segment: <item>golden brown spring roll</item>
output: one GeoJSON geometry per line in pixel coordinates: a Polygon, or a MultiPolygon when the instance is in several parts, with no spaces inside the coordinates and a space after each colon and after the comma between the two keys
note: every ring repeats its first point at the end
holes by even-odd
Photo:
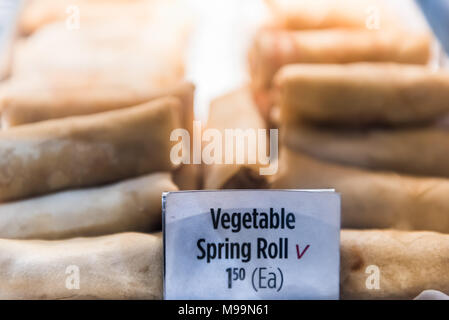
{"type": "Polygon", "coordinates": [[[87,236],[95,236],[123,232],[160,230],[161,224],[161,196],[163,192],[176,191],[176,187],[171,180],[169,173],[155,173],[110,185],[92,188],[65,191],[35,198],[10,203],[0,204],[0,238],[21,239],[46,239],[51,240],[87,236]]]}
{"type": "Polygon", "coordinates": [[[359,63],[347,65],[331,65],[301,64],[287,66],[280,71],[279,80],[281,91],[281,120],[283,124],[295,126],[299,121],[307,121],[326,124],[359,126],[376,124],[389,125],[397,125],[423,123],[435,120],[449,113],[449,71],[432,71],[431,69],[419,66],[392,64],[379,64],[359,63]]]}
{"type": "Polygon", "coordinates": [[[263,92],[270,89],[275,74],[283,65],[299,63],[324,63],[328,64],[337,63],[370,62],[393,62],[411,64],[425,64],[429,61],[431,49],[431,39],[428,33],[414,33],[410,34],[399,31],[383,30],[378,31],[333,29],[329,30],[295,31],[297,32],[277,30],[262,30],[256,36],[249,53],[249,62],[252,79],[253,90],[257,92],[263,92]]]}
{"type": "Polygon", "coordinates": [[[428,230],[449,233],[449,180],[438,178],[418,178],[382,172],[375,172],[323,162],[299,153],[292,152],[287,148],[283,148],[281,156],[280,172],[271,185],[273,189],[296,189],[333,188],[340,193],[342,198],[342,228],[390,228],[406,230],[428,230]]]}
{"type": "Polygon", "coordinates": [[[170,151],[171,147],[170,136],[172,130],[179,127],[178,114],[180,101],[175,98],[163,98],[134,107],[92,115],[45,121],[39,123],[21,126],[0,132],[0,201],[13,200],[69,188],[76,188],[102,184],[157,171],[168,171],[175,167],[170,160],[170,151]]]}
{"type": "Polygon", "coordinates": [[[129,22],[142,21],[154,18],[155,12],[163,2],[174,3],[174,1],[166,0],[161,1],[155,0],[72,0],[27,0],[20,17],[19,22],[19,26],[21,34],[28,35],[34,32],[38,29],[50,23],[58,21],[68,21],[71,16],[74,19],[78,17],[81,24],[91,21],[102,21],[106,19],[113,20],[124,19],[128,18],[129,22]],[[80,11],[75,11],[71,9],[74,5],[80,11]]]}
{"type": "Polygon", "coordinates": [[[424,290],[431,289],[437,290],[449,294],[449,235],[430,232],[406,232],[387,230],[383,231],[377,230],[366,231],[344,230],[341,233],[341,275],[340,282],[342,299],[413,299],[424,290]],[[375,282],[378,275],[379,283],[375,282]]]}
{"type": "Polygon", "coordinates": [[[296,29],[313,29],[336,28],[367,28],[371,26],[368,24],[370,15],[376,18],[379,25],[374,27],[382,28],[388,27],[394,23],[391,12],[389,12],[382,1],[376,0],[265,0],[272,12],[277,23],[283,28],[296,29]]]}
{"type": "Polygon", "coordinates": [[[369,169],[391,171],[414,175],[444,177],[449,178],[449,164],[447,160],[449,155],[449,127],[416,127],[397,129],[382,129],[340,130],[311,126],[304,124],[296,127],[290,127],[283,133],[283,141],[289,148],[323,160],[334,162],[345,165],[351,165],[369,169]]]}
{"type": "MultiPolygon", "coordinates": [[[[262,188],[266,186],[266,176],[260,175],[259,169],[261,165],[258,160],[257,144],[249,143],[245,142],[244,151],[244,164],[237,164],[236,149],[236,138],[233,138],[234,144],[233,164],[225,164],[225,151],[222,155],[222,164],[204,164],[203,185],[204,189],[228,189],[251,188],[262,188]],[[254,156],[257,161],[253,164],[249,164],[249,159],[254,156]]],[[[245,133],[248,128],[251,132],[248,137],[253,133],[257,140],[258,129],[265,129],[265,124],[252,100],[251,95],[248,88],[244,87],[216,99],[211,103],[207,125],[207,129],[217,129],[225,140],[225,129],[242,129],[245,133]]],[[[223,141],[223,149],[225,149],[225,144],[223,141]]],[[[245,141],[250,140],[245,137],[245,141]]]]}
{"type": "Polygon", "coordinates": [[[15,43],[14,54],[11,70],[12,77],[27,81],[31,78],[37,78],[37,82],[49,79],[56,83],[64,83],[73,79],[92,87],[99,85],[114,83],[130,83],[132,88],[137,87],[140,83],[145,88],[171,86],[182,80],[184,76],[185,53],[188,44],[189,28],[187,23],[182,19],[160,18],[147,20],[142,24],[119,20],[108,23],[85,22],[79,30],[69,31],[64,22],[60,22],[48,25],[27,38],[20,39],[15,43]]]}
{"type": "Polygon", "coordinates": [[[135,233],[122,233],[113,235],[90,238],[80,238],[55,241],[33,240],[14,240],[0,239],[0,282],[2,286],[0,293],[0,299],[142,299],[162,299],[162,259],[163,249],[161,236],[135,233]]]}
{"type": "Polygon", "coordinates": [[[17,81],[13,79],[8,83],[4,84],[4,88],[0,93],[0,110],[2,110],[1,121],[3,129],[19,125],[53,119],[79,115],[85,115],[133,106],[165,96],[173,96],[179,98],[182,104],[181,113],[182,122],[185,128],[191,130],[193,119],[193,102],[194,84],[184,81],[172,86],[158,87],[133,86],[132,82],[117,82],[109,85],[99,84],[80,83],[70,80],[63,83],[54,83],[42,81],[32,83],[21,80],[17,81]]]}

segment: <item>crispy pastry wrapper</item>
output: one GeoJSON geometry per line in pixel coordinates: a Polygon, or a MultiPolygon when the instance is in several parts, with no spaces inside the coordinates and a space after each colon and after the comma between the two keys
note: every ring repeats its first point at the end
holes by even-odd
{"type": "Polygon", "coordinates": [[[431,232],[409,232],[389,230],[369,230],[364,231],[348,230],[341,230],[341,273],[340,282],[342,299],[413,299],[424,290],[433,289],[449,294],[449,277],[447,273],[449,269],[449,235],[431,232]],[[377,276],[377,270],[379,278],[378,290],[374,287],[375,283],[371,283],[370,276],[377,276]]]}
{"type": "Polygon", "coordinates": [[[428,123],[439,119],[449,112],[449,73],[443,70],[435,71],[425,67],[412,65],[390,64],[357,63],[346,65],[336,65],[300,64],[287,66],[281,70],[278,76],[281,100],[281,120],[283,125],[293,126],[302,121],[339,126],[359,127],[369,125],[399,125],[428,123]]]}
{"type": "Polygon", "coordinates": [[[370,15],[375,18],[377,23],[376,27],[381,28],[388,28],[397,27],[397,23],[393,17],[392,12],[385,5],[384,1],[374,0],[265,0],[274,17],[276,24],[282,28],[293,29],[326,29],[331,28],[366,29],[370,28],[370,15]]]}
{"type": "Polygon", "coordinates": [[[291,149],[319,159],[344,165],[355,166],[368,169],[390,171],[413,175],[441,177],[449,178],[449,164],[447,160],[449,153],[449,128],[445,126],[417,127],[393,128],[339,129],[313,126],[305,124],[301,124],[297,126],[286,128],[282,136],[283,143],[291,149]]]}
{"type": "Polygon", "coordinates": [[[91,115],[52,120],[21,126],[0,132],[0,201],[8,201],[52,192],[69,188],[77,188],[98,185],[158,171],[170,171],[176,167],[170,160],[171,143],[170,138],[171,131],[180,126],[178,116],[180,105],[179,99],[167,97],[134,107],[91,115]]]}
{"type": "MultiPolygon", "coordinates": [[[[181,102],[179,116],[182,127],[188,130],[191,135],[194,116],[193,104],[195,87],[191,82],[183,81],[173,86],[162,88],[150,87],[148,88],[134,82],[120,83],[119,78],[115,83],[98,85],[93,85],[93,88],[89,89],[89,84],[69,80],[63,83],[28,82],[11,80],[10,82],[3,85],[3,92],[0,87],[0,110],[3,110],[1,116],[1,126],[3,130],[15,126],[47,120],[96,113],[130,107],[167,96],[177,97],[181,102]]],[[[174,172],[174,178],[177,185],[182,189],[199,189],[200,167],[180,168],[174,172]]]]}
{"type": "Polygon", "coordinates": [[[414,300],[449,300],[449,296],[437,290],[429,289],[430,290],[425,290],[416,297],[415,296],[414,300]]]}
{"type": "MultiPolygon", "coordinates": [[[[226,129],[240,129],[244,131],[248,129],[254,132],[257,138],[257,130],[266,128],[265,123],[253,101],[248,87],[243,87],[216,99],[211,103],[207,125],[207,129],[215,129],[219,131],[224,139],[226,129]]],[[[224,153],[223,156],[223,164],[204,164],[203,187],[206,189],[219,189],[262,188],[267,185],[266,177],[259,174],[259,169],[261,165],[258,160],[257,149],[257,144],[248,144],[248,139],[245,139],[245,158],[243,164],[237,164],[236,157],[236,143],[234,138],[234,164],[224,164],[224,153]],[[251,155],[256,157],[256,163],[250,165],[248,160],[251,155]]],[[[223,150],[225,150],[225,144],[230,142],[225,140],[223,144],[223,150]]]]}
{"type": "Polygon", "coordinates": [[[195,164],[181,164],[173,173],[173,181],[180,190],[198,190],[202,189],[202,166],[195,164]]]}
{"type": "Polygon", "coordinates": [[[15,202],[0,204],[0,238],[19,239],[45,239],[49,240],[88,236],[96,236],[123,232],[138,231],[142,232],[161,230],[161,196],[163,192],[176,191],[176,187],[171,180],[170,173],[156,173],[105,186],[66,191],[15,202]]]}
{"type": "Polygon", "coordinates": [[[2,285],[0,292],[0,299],[48,299],[52,300],[67,299],[162,299],[162,272],[163,246],[160,234],[154,235],[135,233],[121,233],[112,235],[98,237],[51,241],[39,240],[16,240],[0,239],[0,281],[2,285]]]}
{"type": "Polygon", "coordinates": [[[440,178],[420,178],[384,172],[376,172],[324,162],[300,153],[293,152],[287,148],[283,148],[280,160],[279,173],[270,186],[275,189],[314,189],[333,188],[341,194],[342,204],[342,228],[389,228],[407,230],[428,230],[449,233],[449,199],[446,195],[449,191],[449,180],[440,178]]]}

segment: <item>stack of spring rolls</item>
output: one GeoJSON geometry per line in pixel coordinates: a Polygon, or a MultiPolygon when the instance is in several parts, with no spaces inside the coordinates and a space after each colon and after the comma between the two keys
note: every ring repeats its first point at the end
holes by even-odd
{"type": "MultiPolygon", "coordinates": [[[[22,37],[17,41],[11,77],[0,85],[0,299],[160,299],[162,295],[162,277],[161,200],[161,192],[198,188],[197,165],[179,166],[170,161],[170,133],[177,128],[193,129],[193,85],[184,80],[184,58],[189,24],[177,0],[28,0],[21,17],[20,28],[22,37]]],[[[449,204],[446,194],[449,190],[446,142],[449,133],[440,121],[449,111],[449,73],[429,69],[431,38],[428,32],[405,30],[381,0],[267,0],[275,21],[257,34],[249,55],[252,80],[250,85],[233,91],[212,101],[207,126],[209,140],[226,136],[225,129],[238,129],[250,139],[251,133],[275,124],[280,125],[282,144],[279,173],[269,181],[258,172],[262,164],[253,145],[248,144],[241,163],[233,153],[233,164],[204,164],[201,184],[205,189],[244,188],[335,188],[342,196],[341,297],[345,299],[411,299],[428,289],[449,293],[449,204]],[[370,283],[370,270],[379,270],[379,284],[370,283]],[[380,14],[380,21],[367,23],[367,14],[380,14]]]]}
{"type": "Polygon", "coordinates": [[[388,1],[377,0],[266,0],[273,17],[255,36],[249,52],[249,61],[252,92],[265,119],[269,119],[272,125],[277,125],[279,110],[272,107],[277,105],[277,93],[273,81],[275,73],[284,65],[296,63],[314,63],[343,64],[357,62],[390,62],[422,65],[428,63],[431,52],[431,36],[426,28],[412,27],[402,24],[400,19],[396,17],[388,1]]]}
{"type": "Polygon", "coordinates": [[[0,95],[1,128],[0,139],[0,299],[67,299],[90,298],[115,299],[149,299],[162,297],[162,241],[159,232],[161,228],[161,193],[196,184],[196,175],[171,163],[170,133],[177,128],[191,128],[193,119],[193,85],[184,80],[184,53],[187,42],[188,20],[177,1],[142,0],[30,1],[25,6],[20,25],[23,36],[17,40],[10,78],[1,84],[0,95]],[[79,19],[78,29],[68,25],[69,19],[79,19]]]}
{"type": "MultiPolygon", "coordinates": [[[[449,71],[436,71],[423,65],[429,58],[427,53],[428,39],[415,35],[388,38],[385,33],[364,36],[363,40],[340,42],[338,33],[346,32],[348,36],[368,32],[357,29],[357,15],[351,16],[351,10],[340,12],[341,6],[327,8],[326,14],[318,10],[312,14],[304,16],[294,8],[286,7],[290,1],[272,1],[279,18],[287,27],[295,28],[307,25],[319,28],[334,27],[343,23],[346,31],[321,30],[312,35],[303,36],[301,31],[289,31],[291,39],[309,39],[321,56],[301,61],[300,50],[296,59],[277,60],[264,79],[268,83],[275,68],[283,64],[294,63],[282,67],[275,77],[275,86],[279,89],[280,125],[283,146],[280,158],[280,171],[271,184],[271,188],[286,189],[333,188],[342,195],[341,269],[341,299],[412,299],[425,290],[433,289],[449,294],[449,171],[447,167],[449,131],[442,120],[449,112],[449,71]],[[371,274],[378,271],[378,284],[373,286],[371,274]],[[325,50],[331,44],[337,45],[330,53],[325,50]]],[[[305,56],[314,51],[302,49],[305,56]]]]}

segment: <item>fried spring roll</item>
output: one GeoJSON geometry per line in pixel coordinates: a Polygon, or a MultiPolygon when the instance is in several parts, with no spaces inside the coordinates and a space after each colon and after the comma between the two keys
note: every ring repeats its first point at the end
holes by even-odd
{"type": "Polygon", "coordinates": [[[295,126],[300,121],[307,121],[326,124],[359,126],[379,124],[386,125],[398,125],[424,123],[435,120],[449,113],[449,71],[433,71],[428,68],[417,66],[393,64],[378,64],[360,63],[348,65],[312,65],[302,64],[287,66],[279,72],[279,80],[281,91],[281,116],[283,124],[295,126]]]}
{"type": "Polygon", "coordinates": [[[127,19],[130,22],[144,22],[145,20],[154,19],[155,14],[161,5],[165,3],[177,3],[176,1],[164,0],[162,1],[156,0],[77,0],[28,0],[22,11],[19,21],[19,27],[21,34],[28,35],[48,24],[59,21],[66,21],[72,17],[74,18],[79,17],[80,25],[92,21],[101,22],[105,20],[123,20],[127,19]]]}
{"type": "Polygon", "coordinates": [[[283,136],[283,141],[289,148],[320,159],[346,165],[351,165],[369,169],[391,171],[414,175],[441,177],[449,178],[449,164],[447,160],[449,153],[449,129],[445,127],[417,127],[397,129],[373,129],[351,130],[339,130],[303,125],[286,129],[283,136]]]}
{"type": "Polygon", "coordinates": [[[13,200],[69,188],[76,188],[102,184],[157,171],[167,171],[175,168],[170,159],[171,144],[170,139],[171,131],[179,126],[178,116],[179,100],[172,98],[163,98],[139,106],[92,115],[45,121],[39,123],[21,126],[0,132],[0,201],[13,200]]]}
{"type": "Polygon", "coordinates": [[[133,87],[133,83],[128,82],[124,83],[117,82],[109,85],[100,84],[78,83],[70,80],[63,83],[46,83],[42,80],[38,83],[25,83],[13,80],[8,84],[4,85],[4,89],[0,92],[0,108],[2,112],[1,122],[3,129],[19,125],[53,119],[79,115],[85,115],[133,106],[165,96],[173,96],[179,98],[182,104],[181,113],[183,127],[191,130],[193,119],[193,98],[194,88],[193,84],[184,81],[172,86],[157,88],[143,86],[133,87]]]}
{"type": "Polygon", "coordinates": [[[449,235],[430,232],[406,232],[386,230],[382,231],[378,230],[366,231],[344,230],[341,233],[341,273],[340,282],[342,299],[413,299],[424,290],[430,289],[437,290],[449,294],[449,235]],[[369,278],[379,277],[378,288],[374,287],[377,282],[369,278]]]}
{"type": "MultiPolygon", "coordinates": [[[[219,131],[224,139],[226,129],[240,129],[245,132],[249,130],[249,137],[252,133],[257,140],[258,129],[265,129],[265,124],[252,100],[248,88],[244,87],[216,99],[211,103],[207,125],[207,129],[214,129],[219,131]]],[[[206,189],[228,189],[251,188],[262,188],[266,186],[266,178],[259,173],[260,164],[257,159],[258,155],[257,147],[257,143],[245,143],[244,152],[244,164],[237,164],[236,154],[238,151],[236,147],[236,139],[234,139],[234,145],[233,164],[225,164],[225,151],[222,155],[222,164],[204,164],[204,176],[203,187],[206,189]],[[249,163],[249,159],[255,157],[256,163],[249,163]]],[[[232,143],[227,139],[223,145],[223,149],[226,149],[225,143],[232,143]]]]}
{"type": "Polygon", "coordinates": [[[163,192],[176,191],[176,187],[171,180],[169,173],[156,173],[110,185],[100,187],[66,191],[30,199],[0,205],[0,238],[21,239],[48,239],[48,240],[87,236],[96,236],[121,232],[138,231],[151,231],[161,229],[161,196],[163,192]]]}
{"type": "Polygon", "coordinates": [[[401,176],[393,173],[375,172],[323,162],[301,154],[293,152],[284,147],[281,157],[280,173],[270,186],[275,189],[310,189],[333,188],[342,195],[342,228],[390,228],[406,230],[428,230],[449,233],[449,180],[438,178],[417,178],[409,176],[401,176]]]}
{"type": "Polygon", "coordinates": [[[369,16],[377,13],[379,28],[389,27],[394,24],[391,12],[389,12],[382,1],[376,0],[266,0],[266,1],[274,15],[276,21],[282,28],[297,29],[313,29],[336,28],[368,28],[369,16]]]}
{"type": "Polygon", "coordinates": [[[414,33],[410,34],[398,31],[340,30],[341,29],[329,30],[298,31],[294,32],[275,30],[262,30],[256,36],[249,52],[249,62],[253,89],[257,92],[262,92],[270,89],[275,74],[283,65],[299,63],[324,63],[328,64],[337,63],[370,62],[393,62],[411,64],[425,64],[430,60],[431,44],[431,37],[426,33],[414,33]]]}
{"type": "Polygon", "coordinates": [[[54,241],[30,240],[14,240],[0,239],[0,281],[1,285],[0,299],[152,299],[162,299],[162,257],[163,249],[161,236],[135,233],[122,233],[107,236],[54,241]]]}

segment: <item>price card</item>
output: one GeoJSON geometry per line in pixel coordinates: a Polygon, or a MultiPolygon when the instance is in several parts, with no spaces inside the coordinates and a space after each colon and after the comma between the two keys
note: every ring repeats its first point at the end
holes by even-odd
{"type": "Polygon", "coordinates": [[[163,195],[164,240],[164,299],[339,299],[339,244],[340,222],[340,195],[331,190],[224,190],[222,191],[191,191],[171,192],[163,195]]]}

